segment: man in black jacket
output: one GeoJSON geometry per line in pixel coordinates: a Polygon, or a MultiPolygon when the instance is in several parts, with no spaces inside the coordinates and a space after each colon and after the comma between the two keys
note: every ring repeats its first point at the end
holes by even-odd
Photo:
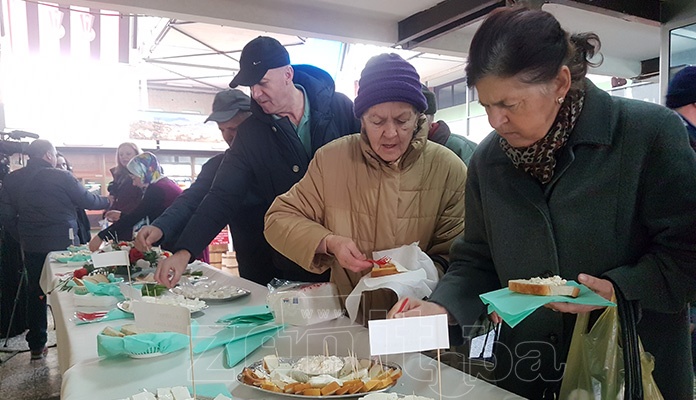
{"type": "MultiPolygon", "coordinates": [[[[303,281],[328,281],[328,274],[316,275],[308,272],[275,251],[267,242],[263,234],[264,216],[276,196],[285,192],[305,174],[310,161],[317,149],[336,138],[361,131],[359,121],[353,116],[353,104],[345,95],[335,92],[333,79],[324,70],[308,65],[290,65],[289,55],[283,46],[273,38],[260,36],[247,44],[242,51],[239,72],[229,86],[241,85],[250,87],[252,96],[251,110],[253,115],[241,125],[233,146],[227,153],[218,171],[210,191],[182,233],[177,244],[178,251],[159,265],[156,276],[158,281],[170,286],[178,281],[192,254],[197,254],[212,240],[233,213],[246,215],[248,224],[240,234],[249,250],[249,265],[256,270],[271,272],[273,277],[303,281]]],[[[239,239],[235,237],[235,244],[239,245],[239,239]]]]}
{"type": "Polygon", "coordinates": [[[39,281],[44,262],[49,252],[66,249],[70,245],[76,243],[78,229],[76,208],[98,210],[108,208],[110,201],[107,197],[99,196],[87,191],[70,172],[56,168],[57,152],[52,144],[45,140],[36,140],[27,147],[29,158],[27,166],[11,173],[5,178],[0,196],[0,221],[8,232],[19,242],[22,250],[28,280],[27,291],[27,315],[29,331],[26,336],[32,359],[41,359],[46,352],[47,328],[46,298],[39,285],[39,281]]]}
{"type": "MultiPolygon", "coordinates": [[[[193,184],[179,196],[171,206],[149,226],[143,227],[136,236],[136,246],[142,251],[146,251],[153,245],[167,238],[168,242],[177,242],[168,238],[177,238],[209,191],[216,173],[224,157],[224,153],[212,158],[203,165],[201,171],[193,184]]],[[[239,126],[251,115],[250,108],[250,98],[240,90],[234,89],[227,89],[216,94],[212,107],[213,111],[205,122],[212,121],[216,122],[225,141],[231,146],[237,134],[239,126]]],[[[268,283],[263,274],[259,274],[247,261],[248,250],[244,245],[244,238],[239,235],[244,232],[245,216],[238,215],[228,221],[235,245],[235,250],[244,262],[239,262],[239,271],[241,277],[263,284],[268,283]]]]}

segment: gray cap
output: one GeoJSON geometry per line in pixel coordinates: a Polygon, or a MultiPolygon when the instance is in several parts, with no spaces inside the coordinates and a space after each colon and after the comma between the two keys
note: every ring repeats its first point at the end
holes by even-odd
{"type": "Polygon", "coordinates": [[[250,97],[239,90],[235,89],[227,89],[216,94],[214,100],[212,108],[213,110],[212,114],[204,122],[213,121],[221,123],[231,120],[240,111],[250,111],[250,97]]]}

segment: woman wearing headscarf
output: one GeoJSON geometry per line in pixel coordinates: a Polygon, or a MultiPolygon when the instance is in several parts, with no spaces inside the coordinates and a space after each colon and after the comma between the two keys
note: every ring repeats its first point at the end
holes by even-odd
{"type": "MultiPolygon", "coordinates": [[[[142,153],[142,151],[135,143],[125,142],[118,146],[116,154],[116,166],[110,169],[113,179],[109,184],[107,188],[110,196],[114,198],[113,203],[104,214],[105,219],[111,222],[117,221],[122,215],[128,214],[136,209],[143,196],[142,189],[134,185],[127,168],[128,162],[134,157],[142,153]]],[[[126,227],[113,232],[114,236],[121,240],[132,240],[132,232],[130,228],[126,227]]]]}
{"type": "MultiPolygon", "coordinates": [[[[89,243],[90,250],[96,251],[103,241],[116,239],[115,231],[131,230],[139,223],[145,219],[152,221],[165,211],[183,191],[175,182],[163,175],[163,171],[155,155],[149,152],[145,152],[136,156],[129,161],[126,167],[130,175],[134,185],[144,190],[143,198],[135,209],[129,213],[121,216],[119,220],[97,234],[89,243]]],[[[167,251],[172,243],[162,243],[161,247],[167,251]]],[[[118,240],[122,240],[119,236],[118,240]]]]}
{"type": "MultiPolygon", "coordinates": [[[[265,233],[268,242],[277,250],[307,270],[318,274],[331,269],[331,279],[337,286],[339,295],[346,297],[373,265],[365,259],[374,252],[417,242],[422,251],[434,258],[443,271],[446,267],[446,260],[452,240],[463,230],[463,193],[467,168],[457,156],[446,148],[427,140],[429,128],[422,113],[427,107],[417,72],[413,66],[396,54],[381,54],[370,59],[362,72],[355,104],[355,115],[361,120],[362,132],[332,141],[317,152],[305,176],[285,194],[278,196],[266,214],[265,233]]],[[[367,322],[364,316],[383,317],[397,299],[393,291],[383,289],[366,293],[363,299],[361,322],[367,322]]]]}
{"type": "MultiPolygon", "coordinates": [[[[473,37],[466,69],[469,87],[474,85],[494,131],[480,143],[470,163],[467,183],[465,231],[451,246],[451,266],[427,302],[415,299],[397,317],[448,313],[450,321],[464,327],[473,325],[485,310],[478,295],[507,286],[509,280],[551,275],[575,279],[608,300],[614,295],[640,307],[641,316],[636,328],[645,349],[655,357],[653,376],[665,399],[691,399],[693,380],[689,348],[687,304],[696,294],[696,163],[683,124],[673,112],[656,104],[610,96],[585,77],[590,59],[600,47],[596,34],[567,34],[551,14],[538,10],[506,8],[492,12],[473,37]]],[[[552,303],[535,311],[512,329],[503,323],[499,340],[494,346],[496,384],[529,399],[557,398],[577,313],[592,312],[591,322],[604,310],[594,307],[564,303],[552,303]]],[[[495,313],[489,316],[495,323],[501,320],[495,313]]]]}

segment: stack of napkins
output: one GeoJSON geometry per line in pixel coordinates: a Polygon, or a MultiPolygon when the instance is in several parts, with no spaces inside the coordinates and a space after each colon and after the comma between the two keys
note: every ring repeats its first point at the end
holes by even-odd
{"type": "Polygon", "coordinates": [[[538,308],[552,302],[563,302],[586,305],[601,306],[616,306],[613,302],[607,300],[597,294],[584,285],[580,285],[573,281],[567,281],[568,285],[576,286],[580,288],[580,294],[575,298],[567,296],[543,296],[524,294],[513,292],[506,288],[501,289],[483,294],[479,296],[484,304],[488,305],[488,313],[497,312],[500,317],[511,327],[515,326],[538,308]]]}
{"type": "Polygon", "coordinates": [[[273,317],[268,307],[264,306],[248,307],[237,313],[220,318],[218,322],[228,323],[227,328],[221,330],[212,337],[208,337],[196,342],[193,352],[197,354],[225,345],[225,360],[227,367],[231,368],[243,360],[250,354],[276,335],[278,331],[283,329],[285,325],[273,324],[273,317]]]}

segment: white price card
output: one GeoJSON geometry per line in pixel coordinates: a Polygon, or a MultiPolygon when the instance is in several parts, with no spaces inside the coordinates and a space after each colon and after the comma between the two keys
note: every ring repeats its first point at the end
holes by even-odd
{"type": "Polygon", "coordinates": [[[131,303],[134,315],[136,327],[146,332],[175,332],[189,335],[189,327],[191,324],[190,312],[188,308],[182,306],[152,303],[141,301],[135,301],[131,303]]]}
{"type": "Polygon", "coordinates": [[[398,354],[437,349],[449,348],[448,325],[446,314],[438,315],[368,321],[371,355],[398,354]]]}

